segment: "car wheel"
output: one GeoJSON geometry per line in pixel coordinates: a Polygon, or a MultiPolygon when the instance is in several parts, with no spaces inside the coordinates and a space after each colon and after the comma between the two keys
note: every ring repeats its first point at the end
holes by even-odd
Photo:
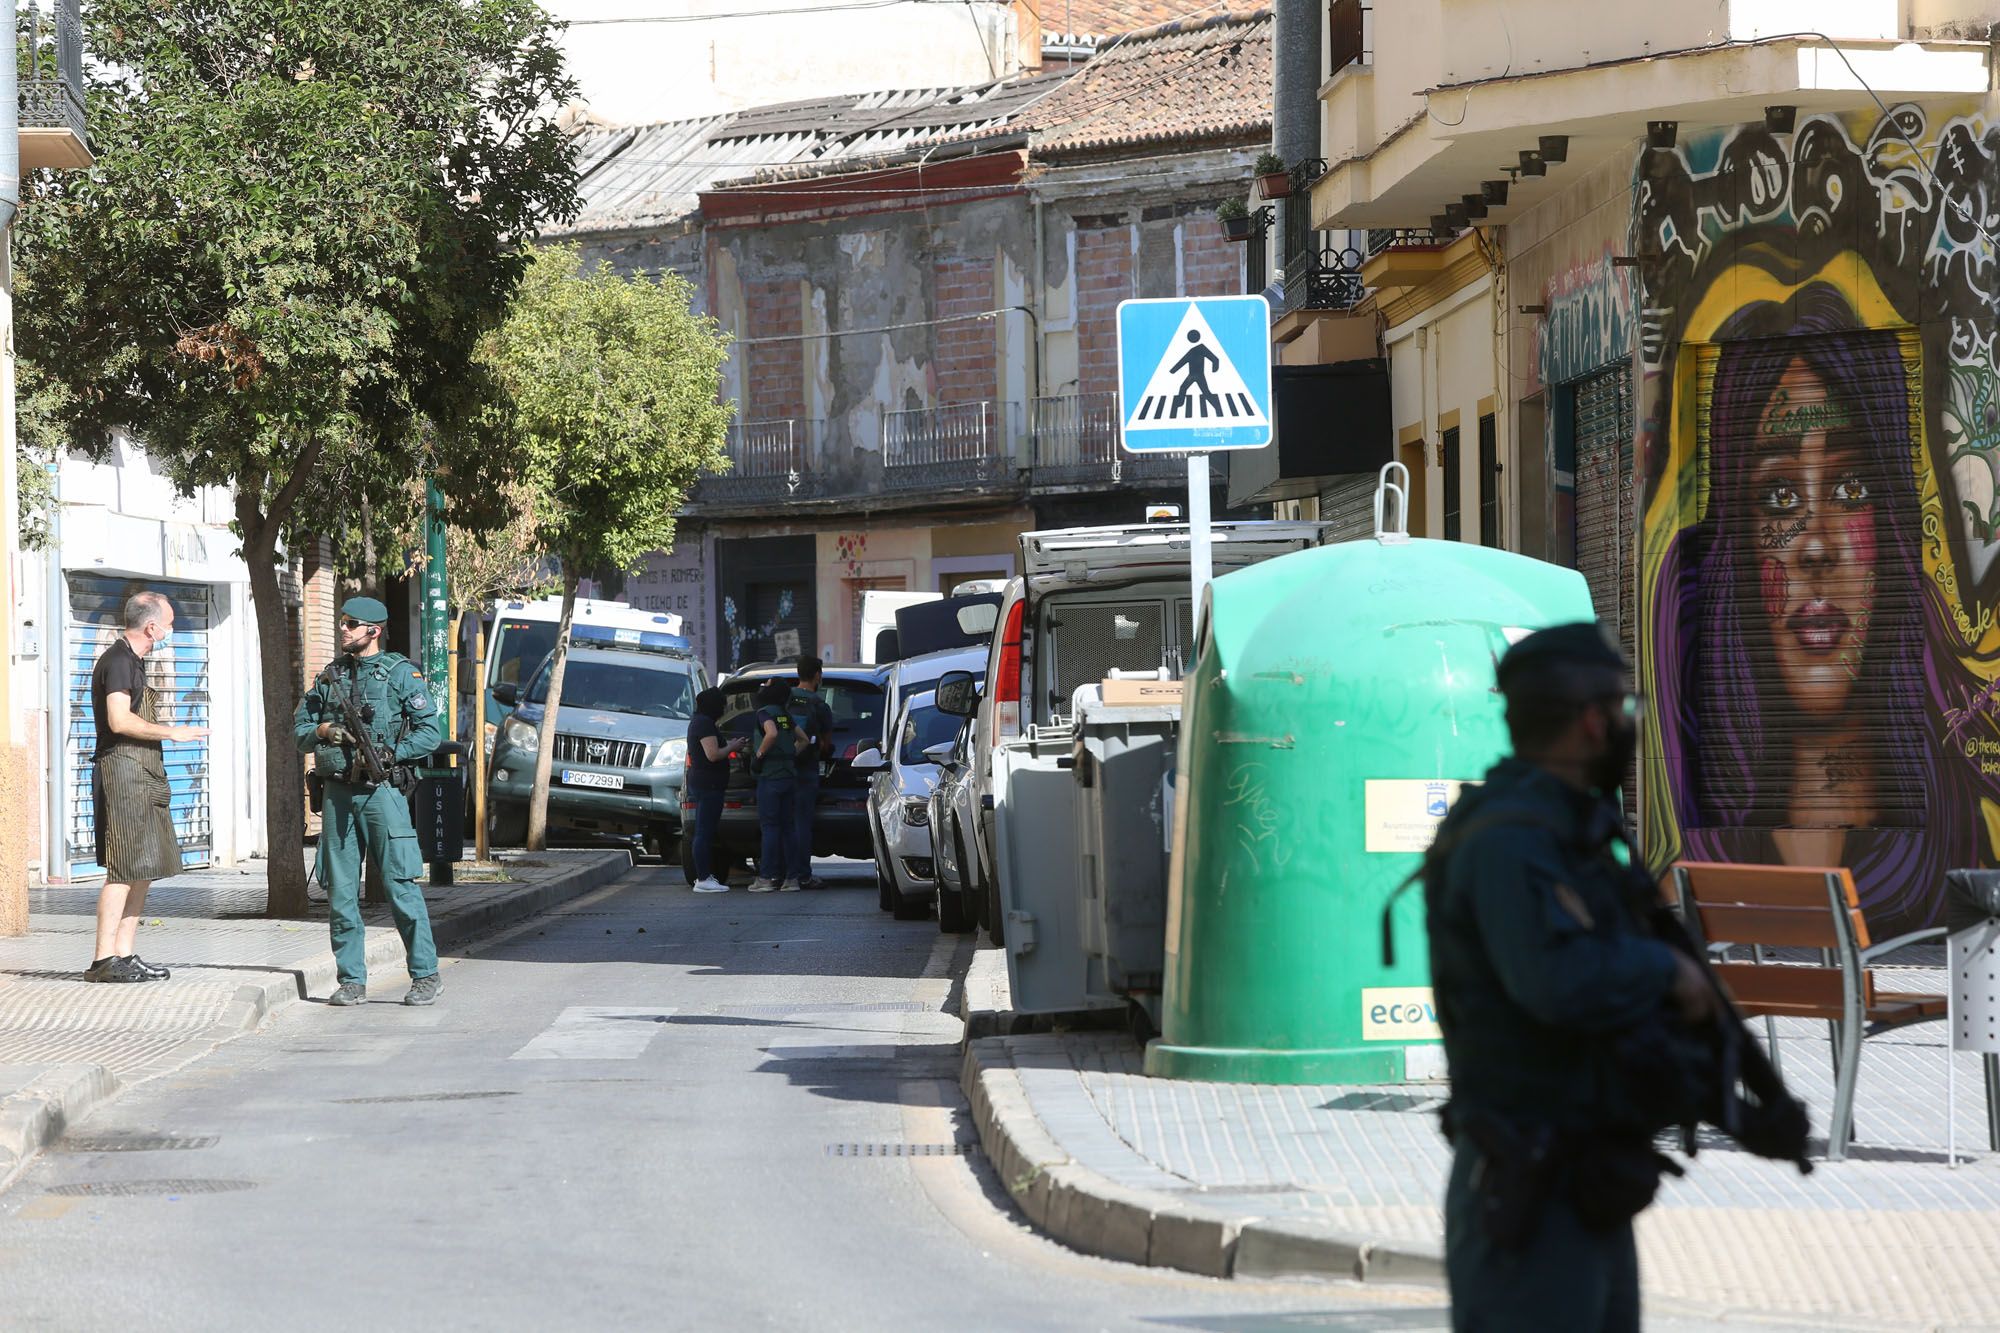
{"type": "MultiPolygon", "coordinates": [[[[964,892],[947,890],[940,875],[938,880],[937,903],[939,926],[942,933],[966,933],[976,929],[973,906],[964,892]]],[[[962,842],[954,828],[952,835],[957,864],[962,868],[965,863],[962,842]]]]}
{"type": "Polygon", "coordinates": [[[981,875],[978,892],[984,904],[985,912],[984,925],[995,946],[1005,946],[1004,915],[996,884],[981,875]]]}
{"type": "Polygon", "coordinates": [[[492,845],[518,847],[525,843],[527,828],[527,812],[525,808],[506,805],[494,804],[489,807],[489,839],[492,845]]]}
{"type": "Polygon", "coordinates": [[[679,839],[678,850],[678,858],[686,883],[691,886],[697,879],[693,847],[693,838],[691,834],[685,834],[679,839]]]}

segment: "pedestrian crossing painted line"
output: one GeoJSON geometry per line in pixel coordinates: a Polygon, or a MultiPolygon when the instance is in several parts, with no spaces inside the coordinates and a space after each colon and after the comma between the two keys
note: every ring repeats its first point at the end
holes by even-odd
{"type": "Polygon", "coordinates": [[[677,1009],[653,1007],[574,1006],[565,1008],[551,1024],[509,1058],[517,1060],[633,1060],[642,1055],[677,1009]]]}

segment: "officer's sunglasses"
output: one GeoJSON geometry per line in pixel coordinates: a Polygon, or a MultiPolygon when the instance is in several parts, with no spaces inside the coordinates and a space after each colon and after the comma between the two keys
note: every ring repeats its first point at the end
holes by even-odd
{"type": "Polygon", "coordinates": [[[372,627],[372,622],[364,622],[355,619],[351,618],[344,618],[341,622],[342,629],[353,630],[365,627],[372,627]]]}
{"type": "Polygon", "coordinates": [[[1601,702],[1616,706],[1626,720],[1637,723],[1645,717],[1647,709],[1647,702],[1644,696],[1635,693],[1627,692],[1622,694],[1604,696],[1601,702]]]}

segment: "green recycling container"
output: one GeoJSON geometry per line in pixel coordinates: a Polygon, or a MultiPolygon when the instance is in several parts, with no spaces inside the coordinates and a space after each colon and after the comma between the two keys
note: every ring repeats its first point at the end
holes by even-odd
{"type": "Polygon", "coordinates": [[[1167,915],[1161,1036],[1148,1047],[1144,1069],[1153,1076],[1259,1083],[1378,1083],[1442,1077],[1420,889],[1402,894],[1392,912],[1395,964],[1384,966],[1382,914],[1394,891],[1412,874],[1461,785],[1479,780],[1508,747],[1494,667],[1510,642],[1539,627],[1594,618],[1587,585],[1577,571],[1469,544],[1390,537],[1347,542],[1283,556],[1214,581],[1195,668],[1185,680],[1167,915]]]}

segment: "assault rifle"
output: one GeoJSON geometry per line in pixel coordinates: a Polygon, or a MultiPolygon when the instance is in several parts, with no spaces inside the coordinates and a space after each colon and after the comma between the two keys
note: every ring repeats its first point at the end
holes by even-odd
{"type": "Polygon", "coordinates": [[[349,758],[348,771],[350,778],[359,778],[357,785],[375,786],[392,785],[402,789],[405,770],[398,766],[392,752],[373,741],[369,728],[374,718],[373,705],[357,706],[354,700],[355,664],[352,655],[343,655],[328,664],[319,677],[319,683],[327,685],[329,698],[337,694],[342,717],[334,726],[332,740],[346,750],[349,758]],[[349,667],[345,688],[338,688],[337,668],[344,659],[349,667]]]}

